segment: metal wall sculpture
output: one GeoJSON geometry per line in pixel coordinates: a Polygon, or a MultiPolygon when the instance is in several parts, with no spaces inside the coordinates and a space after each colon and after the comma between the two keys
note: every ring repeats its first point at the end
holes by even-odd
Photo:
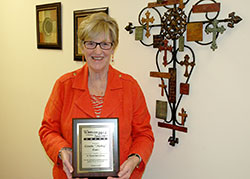
{"type": "Polygon", "coordinates": [[[171,146],[174,146],[179,143],[179,139],[176,136],[176,131],[187,132],[187,127],[184,126],[188,115],[183,106],[180,110],[180,103],[184,95],[188,95],[190,88],[189,80],[195,66],[195,54],[191,47],[187,45],[187,42],[195,42],[200,45],[209,45],[214,52],[218,47],[217,39],[227,29],[221,24],[226,23],[228,28],[234,28],[235,24],[239,23],[242,19],[233,12],[228,15],[228,18],[223,19],[219,19],[221,4],[213,0],[201,0],[194,4],[188,14],[185,13],[185,8],[190,0],[182,1],[184,0],[157,0],[157,2],[148,3],[147,7],[143,8],[139,14],[138,19],[140,25],[134,26],[131,22],[124,28],[131,34],[135,31],[135,40],[139,40],[143,45],[157,49],[156,58],[156,64],[158,71],[149,73],[151,77],[159,78],[160,80],[161,95],[166,95],[167,101],[156,100],[156,118],[162,119],[164,122],[158,122],[158,127],[168,128],[172,130],[172,136],[169,137],[168,141],[171,146]],[[196,16],[199,12],[199,18],[204,15],[204,20],[191,20],[191,17],[196,16]],[[204,42],[204,34],[207,35],[206,39],[212,39],[207,42],[204,42]],[[170,115],[167,114],[168,109],[170,109],[170,115]],[[171,119],[167,119],[169,115],[171,119]]]}

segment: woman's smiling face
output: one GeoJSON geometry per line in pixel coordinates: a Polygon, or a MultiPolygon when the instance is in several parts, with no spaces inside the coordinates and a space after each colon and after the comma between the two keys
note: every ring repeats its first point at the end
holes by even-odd
{"type": "MultiPolygon", "coordinates": [[[[112,46],[111,49],[107,50],[102,49],[99,44],[93,49],[89,49],[85,47],[87,46],[83,44],[82,50],[85,58],[88,64],[89,69],[93,71],[94,72],[100,73],[101,72],[107,72],[109,67],[111,57],[114,52],[114,50],[112,46]]],[[[107,38],[104,33],[102,33],[96,37],[92,39],[86,40],[88,41],[97,42],[95,43],[107,42],[109,43],[113,41],[111,41],[109,35],[107,38]]]]}

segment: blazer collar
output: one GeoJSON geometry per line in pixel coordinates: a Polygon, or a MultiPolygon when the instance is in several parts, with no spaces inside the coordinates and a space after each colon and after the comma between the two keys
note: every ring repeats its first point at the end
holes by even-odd
{"type": "Polygon", "coordinates": [[[72,87],[76,89],[83,90],[85,91],[88,90],[88,67],[87,62],[82,68],[73,73],[75,75],[75,79],[72,87]]]}
{"type": "MultiPolygon", "coordinates": [[[[119,71],[115,70],[110,64],[109,66],[108,77],[108,81],[106,90],[104,98],[104,102],[101,114],[101,117],[107,117],[115,110],[121,105],[122,96],[121,92],[116,91],[122,88],[123,88],[122,81],[121,82],[122,75],[119,71]]],[[[95,117],[94,111],[91,102],[91,100],[88,88],[88,66],[86,63],[83,67],[75,72],[75,79],[72,87],[81,91],[83,91],[82,92],[77,101],[75,102],[77,106],[91,117],[95,117]]]]}
{"type": "MultiPolygon", "coordinates": [[[[82,90],[87,90],[88,92],[88,67],[87,62],[83,67],[75,72],[73,73],[76,75],[75,80],[73,84],[73,88],[79,89],[82,90]]],[[[111,65],[109,65],[108,78],[107,89],[109,88],[110,90],[122,88],[122,84],[120,78],[121,80],[122,75],[119,71],[115,70],[111,65]]]]}

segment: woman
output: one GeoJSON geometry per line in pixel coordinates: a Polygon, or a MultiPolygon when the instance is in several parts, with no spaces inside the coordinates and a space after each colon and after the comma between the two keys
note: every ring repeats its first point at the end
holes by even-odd
{"type": "MultiPolygon", "coordinates": [[[[80,25],[78,33],[82,50],[87,63],[80,69],[64,75],[56,81],[54,88],[46,106],[42,125],[39,131],[40,139],[48,155],[54,163],[53,173],[54,179],[72,178],[73,167],[71,166],[72,154],[71,150],[72,144],[72,118],[106,118],[119,117],[119,123],[120,161],[121,166],[118,175],[120,179],[140,179],[153,149],[154,139],[150,122],[150,116],[146,105],[144,96],[138,84],[135,79],[128,75],[115,70],[110,64],[111,58],[118,44],[118,26],[115,20],[104,13],[96,13],[86,18],[80,25]]],[[[112,179],[114,177],[108,177],[108,179],[112,179]]]]}

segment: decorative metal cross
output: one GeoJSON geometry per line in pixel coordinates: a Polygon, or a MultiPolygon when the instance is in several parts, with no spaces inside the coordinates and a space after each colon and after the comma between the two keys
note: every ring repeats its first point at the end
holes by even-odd
{"type": "Polygon", "coordinates": [[[180,113],[177,114],[183,95],[189,95],[189,81],[195,65],[195,55],[193,50],[187,43],[192,41],[200,45],[210,45],[213,51],[218,48],[216,41],[218,38],[225,30],[224,26],[219,26],[220,23],[227,23],[228,28],[234,28],[234,26],[242,20],[241,17],[235,15],[235,12],[230,13],[226,19],[218,19],[220,11],[221,4],[216,2],[216,0],[200,0],[194,4],[188,14],[187,16],[184,9],[190,0],[158,0],[155,2],[151,2],[144,8],[140,11],[138,20],[140,25],[135,27],[130,21],[127,27],[125,29],[131,34],[135,28],[142,27],[146,32],[145,36],[147,37],[146,43],[143,39],[139,41],[144,45],[148,47],[152,46],[158,50],[156,54],[156,62],[157,72],[150,72],[150,76],[160,78],[162,82],[159,86],[162,88],[162,95],[165,92],[170,110],[170,119],[163,119],[163,122],[158,122],[158,126],[171,129],[173,135],[169,137],[168,141],[171,146],[175,146],[180,140],[176,137],[176,131],[187,132],[187,128],[184,125],[187,114],[183,107],[180,113]],[[209,42],[203,42],[203,30],[208,33],[213,33],[213,39],[209,42]],[[197,21],[191,21],[191,16],[198,13],[205,16],[205,20],[197,21]],[[182,78],[178,76],[178,67],[185,65],[184,83],[182,78]],[[150,39],[150,30],[155,27],[161,28],[160,29],[159,33],[153,34],[152,43],[149,43],[150,39]],[[159,52],[164,50],[163,68],[160,68],[159,57],[159,52]],[[156,16],[159,16],[158,24],[154,24],[155,20],[155,17],[150,17],[150,11],[156,12],[156,16]],[[168,83],[168,90],[163,80],[163,79],[167,77],[168,83]],[[183,62],[178,60],[182,54],[185,60],[183,62]],[[180,85],[180,92],[177,94],[177,85],[180,85]],[[181,121],[177,120],[177,115],[181,115],[181,121]],[[163,71],[164,67],[168,69],[168,73],[163,71]],[[167,51],[171,51],[171,55],[167,55],[167,51]],[[145,10],[146,18],[142,17],[145,10]],[[190,70],[187,69],[191,66],[190,70]]]}
{"type": "Polygon", "coordinates": [[[187,115],[185,110],[184,109],[183,107],[181,110],[181,113],[178,113],[179,116],[181,116],[181,125],[183,125],[184,126],[186,119],[188,115],[187,115]]]}
{"type": "Polygon", "coordinates": [[[163,45],[160,45],[159,49],[160,51],[164,50],[163,64],[165,68],[167,65],[167,51],[171,51],[170,52],[172,51],[172,46],[170,46],[172,45],[168,46],[168,41],[166,38],[163,42],[163,45]]]}
{"type": "Polygon", "coordinates": [[[161,87],[161,96],[164,96],[164,89],[168,86],[166,85],[165,84],[163,79],[160,81],[163,83],[159,84],[159,87],[161,87]]]}
{"type": "Polygon", "coordinates": [[[148,11],[145,13],[146,17],[147,18],[142,18],[142,20],[141,20],[143,24],[146,23],[146,33],[145,35],[148,39],[150,35],[151,35],[149,31],[149,23],[153,23],[155,19],[154,18],[154,17],[149,18],[150,16],[150,12],[148,11]]]}
{"type": "Polygon", "coordinates": [[[225,30],[224,26],[218,27],[218,25],[219,21],[217,20],[215,20],[212,22],[213,28],[211,28],[209,27],[205,29],[205,31],[207,34],[212,33],[213,33],[213,38],[211,48],[213,50],[217,49],[218,47],[216,43],[217,35],[217,33],[221,33],[222,34],[226,29],[225,30]]]}
{"type": "Polygon", "coordinates": [[[189,75],[188,70],[188,66],[194,67],[195,66],[195,62],[189,62],[190,57],[187,55],[186,54],[184,58],[185,60],[180,62],[180,63],[181,66],[185,65],[186,67],[184,75],[186,77],[190,76],[189,75]]]}

